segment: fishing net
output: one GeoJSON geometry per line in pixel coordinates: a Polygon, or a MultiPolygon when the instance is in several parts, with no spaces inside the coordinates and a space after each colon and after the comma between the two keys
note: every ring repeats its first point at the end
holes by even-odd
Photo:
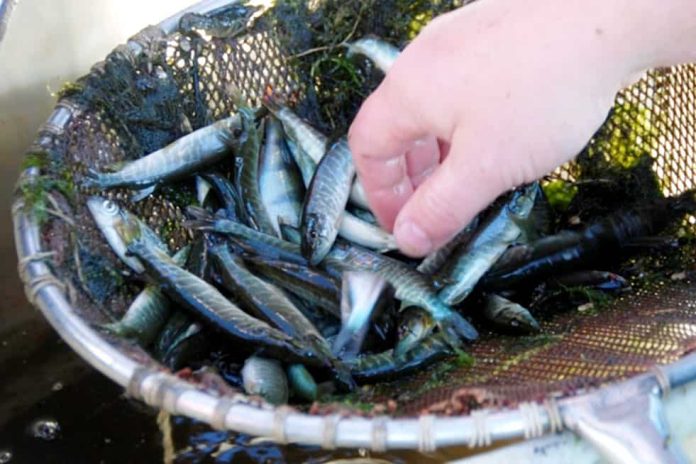
{"type": "MultiPolygon", "coordinates": [[[[141,287],[123,275],[126,269],[113,254],[94,224],[84,202],[93,192],[80,186],[87,168],[101,170],[112,163],[141,157],[234,111],[239,95],[253,107],[269,89],[292,102],[298,113],[327,134],[344,134],[361,102],[381,79],[368,62],[347,58],[341,42],[372,33],[402,48],[432,18],[469,1],[357,0],[285,0],[267,12],[232,5],[207,16],[207,22],[166,34],[156,27],[145,29],[127,46],[118,47],[86,76],[62,89],[59,104],[74,112],[69,124],[59,130],[42,132],[27,154],[25,166],[35,174],[21,178],[18,192],[40,223],[43,248],[52,251],[50,261],[53,271],[67,287],[72,307],[94,328],[122,315],[141,287]],[[250,27],[240,30],[240,19],[250,27]]],[[[620,298],[607,298],[582,290],[564,292],[549,305],[533,309],[543,325],[541,335],[516,336],[485,332],[481,339],[466,348],[473,358],[451,357],[431,368],[398,381],[366,386],[349,395],[332,397],[308,408],[314,415],[338,411],[361,415],[418,415],[426,412],[459,416],[481,408],[495,409],[570,395],[649,370],[656,365],[674,362],[696,348],[696,288],[692,241],[694,218],[690,217],[669,232],[679,239],[680,247],[664,247],[616,266],[631,277],[633,292],[620,298]]],[[[660,194],[674,195],[696,187],[696,65],[650,71],[642,80],[620,93],[608,120],[577,159],[544,179],[548,195],[568,224],[580,217],[599,213],[584,196],[583,180],[622,179],[623,191],[606,190],[607,201],[617,207],[627,201],[641,201],[660,194]]],[[[156,230],[176,250],[191,241],[194,233],[183,226],[183,208],[196,200],[193,182],[185,181],[166,187],[142,202],[130,203],[128,190],[98,192],[119,200],[156,230]]],[[[143,365],[164,369],[146,349],[103,333],[118,349],[143,365]]],[[[236,392],[215,374],[186,376],[192,382],[205,382],[227,396],[236,392]]]]}

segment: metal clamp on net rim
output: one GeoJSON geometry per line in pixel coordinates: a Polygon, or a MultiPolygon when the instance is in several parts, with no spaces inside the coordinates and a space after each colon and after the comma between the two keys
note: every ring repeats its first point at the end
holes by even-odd
{"type": "Polygon", "coordinates": [[[472,433],[468,445],[470,449],[490,446],[492,442],[492,438],[487,424],[488,414],[487,410],[476,410],[471,412],[472,426],[472,433]]]}
{"type": "Polygon", "coordinates": [[[521,403],[519,406],[519,410],[524,420],[524,438],[527,439],[542,437],[544,433],[544,422],[542,414],[542,407],[535,403],[531,403],[521,403]]]}

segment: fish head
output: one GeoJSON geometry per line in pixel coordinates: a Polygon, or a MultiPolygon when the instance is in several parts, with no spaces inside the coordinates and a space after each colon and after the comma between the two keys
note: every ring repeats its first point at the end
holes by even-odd
{"type": "Polygon", "coordinates": [[[502,321],[505,325],[513,329],[526,332],[537,332],[541,329],[538,323],[527,309],[515,303],[509,302],[500,313],[502,321]]]}
{"type": "Polygon", "coordinates": [[[512,198],[508,203],[506,207],[511,219],[518,225],[523,232],[533,236],[534,222],[532,217],[532,212],[534,208],[539,190],[537,181],[513,192],[512,198]]]}
{"type": "Polygon", "coordinates": [[[137,259],[127,256],[126,249],[131,242],[141,235],[140,225],[136,217],[132,215],[122,208],[115,202],[106,198],[98,196],[92,196],[87,201],[87,206],[97,226],[104,236],[114,252],[130,267],[140,274],[144,269],[137,259]]]}
{"type": "Polygon", "coordinates": [[[253,124],[253,118],[251,121],[245,116],[239,114],[223,121],[227,130],[225,133],[224,143],[234,151],[238,151],[247,142],[249,135],[249,124],[253,124]]]}
{"type": "Polygon", "coordinates": [[[320,259],[317,257],[324,257],[332,245],[331,234],[333,226],[325,215],[315,214],[308,214],[305,218],[305,222],[302,234],[302,254],[309,259],[312,264],[316,264],[320,259]]]}
{"type": "Polygon", "coordinates": [[[139,227],[133,216],[123,209],[114,201],[100,196],[92,196],[87,201],[87,206],[99,229],[107,236],[115,232],[118,236],[126,245],[138,235],[139,227]]]}

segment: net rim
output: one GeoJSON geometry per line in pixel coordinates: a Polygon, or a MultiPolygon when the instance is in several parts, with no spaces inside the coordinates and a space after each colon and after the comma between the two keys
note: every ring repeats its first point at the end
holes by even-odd
{"type": "MultiPolygon", "coordinates": [[[[507,410],[480,410],[469,416],[461,417],[425,415],[415,418],[395,418],[388,416],[365,417],[321,416],[298,412],[288,408],[250,402],[245,395],[218,397],[172,375],[140,364],[119,351],[80,318],[67,300],[62,283],[54,276],[46,263],[35,259],[50,250],[41,250],[39,225],[36,218],[24,210],[24,200],[20,197],[15,200],[12,209],[15,243],[20,266],[19,273],[29,300],[39,310],[67,344],[88,363],[125,389],[131,396],[172,414],[183,415],[205,422],[217,428],[258,436],[271,437],[279,442],[320,446],[327,449],[339,448],[363,448],[379,451],[390,449],[412,449],[429,452],[439,448],[458,445],[485,446],[504,440],[535,438],[563,430],[566,415],[578,401],[595,398],[610,388],[634,388],[638,384],[651,390],[657,388],[663,391],[696,381],[696,353],[688,355],[676,362],[659,368],[658,373],[646,373],[593,390],[541,405],[527,403],[507,410]],[[529,407],[534,408],[535,422],[530,434],[529,407]]],[[[79,109],[61,100],[40,130],[37,142],[61,135],[79,109]]],[[[163,35],[172,32],[181,16],[189,12],[206,13],[235,4],[238,0],[204,0],[159,23],[157,27],[163,35]]],[[[135,54],[142,50],[136,35],[126,44],[135,54]]],[[[31,179],[39,175],[38,168],[29,168],[20,175],[31,179]]],[[[152,28],[145,28],[141,34],[152,34],[152,28]]]]}

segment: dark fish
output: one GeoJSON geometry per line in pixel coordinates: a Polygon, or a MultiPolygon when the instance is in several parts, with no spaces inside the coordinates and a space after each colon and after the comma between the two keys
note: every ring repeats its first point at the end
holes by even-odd
{"type": "Polygon", "coordinates": [[[521,248],[516,247],[507,252],[511,254],[491,269],[482,281],[482,286],[488,290],[506,289],[527,282],[543,279],[578,269],[621,253],[634,237],[653,236],[687,213],[696,210],[694,191],[688,191],[676,197],[660,199],[649,205],[625,211],[621,211],[600,219],[577,232],[563,232],[557,235],[542,238],[521,248]]]}
{"type": "Polygon", "coordinates": [[[262,140],[263,128],[256,127],[255,114],[250,109],[242,109],[240,112],[244,127],[248,135],[246,139],[241,145],[236,157],[243,160],[237,165],[239,172],[235,175],[239,182],[238,187],[241,199],[246,209],[250,223],[254,228],[267,234],[276,234],[276,230],[262,199],[259,183],[259,167],[262,148],[262,140]]]}
{"type": "Polygon", "coordinates": [[[402,362],[396,362],[392,350],[377,354],[362,356],[348,363],[354,379],[360,383],[364,383],[390,380],[425,368],[453,353],[449,343],[439,334],[426,338],[406,354],[402,362]]]}
{"type": "Polygon", "coordinates": [[[150,247],[137,239],[128,245],[128,249],[143,262],[149,276],[159,283],[169,296],[183,306],[193,311],[235,340],[249,343],[272,355],[313,365],[320,365],[319,358],[309,347],[299,346],[288,336],[265,323],[248,315],[228,300],[218,291],[206,282],[176,265],[164,252],[150,247]]]}
{"type": "Polygon", "coordinates": [[[199,177],[210,183],[212,191],[215,193],[224,212],[227,218],[234,221],[240,221],[248,224],[248,216],[243,203],[237,191],[231,181],[221,174],[212,172],[202,173],[199,177]]]}

